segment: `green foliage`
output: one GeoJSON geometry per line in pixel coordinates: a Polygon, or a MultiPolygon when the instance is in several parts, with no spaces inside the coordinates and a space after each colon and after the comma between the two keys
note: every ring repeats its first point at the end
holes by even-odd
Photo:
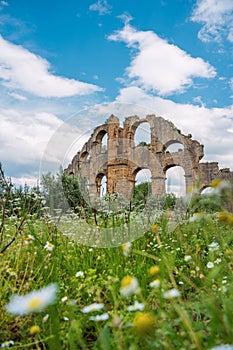
{"type": "Polygon", "coordinates": [[[16,186],[12,184],[11,180],[6,178],[1,163],[0,165],[0,193],[1,195],[0,200],[0,204],[2,208],[2,215],[5,217],[17,216],[19,218],[28,215],[28,214],[40,216],[40,212],[43,207],[43,202],[44,198],[40,193],[39,187],[33,187],[31,188],[25,184],[24,186],[20,186],[16,187],[16,186]]]}
{"type": "MultiPolygon", "coordinates": [[[[210,349],[218,344],[231,343],[233,338],[233,301],[231,297],[233,292],[233,278],[231,268],[233,263],[232,242],[232,228],[218,222],[215,216],[205,215],[202,219],[194,222],[185,221],[173,231],[169,231],[163,217],[158,223],[157,234],[153,229],[133,243],[129,256],[124,256],[121,247],[109,249],[93,248],[81,245],[59,232],[46,220],[37,220],[31,217],[10,249],[3,252],[0,279],[0,336],[1,342],[12,340],[15,348],[22,349],[29,347],[34,348],[39,343],[41,348],[82,349],[160,349],[210,349]],[[56,306],[47,309],[43,312],[30,314],[23,317],[15,316],[6,312],[5,306],[13,294],[25,294],[45,286],[53,282],[59,283],[59,291],[56,306]],[[155,322],[148,335],[144,333],[146,329],[134,328],[135,318],[139,311],[128,311],[128,307],[133,305],[136,300],[145,307],[145,312],[153,315],[155,322]],[[120,293],[120,282],[125,275],[137,277],[141,292],[124,299],[120,293]],[[82,308],[95,302],[104,303],[103,309],[84,314],[82,308]],[[179,290],[180,296],[169,299],[164,298],[164,293],[173,289],[179,290]],[[37,324],[40,328],[40,332],[32,337],[29,332],[30,326],[37,324]],[[55,246],[50,253],[44,248],[46,241],[50,241],[55,246]],[[155,276],[150,275],[149,270],[155,264],[158,268],[155,276]],[[94,317],[107,313],[108,319],[100,321],[94,317]],[[151,288],[150,283],[155,279],[159,280],[160,286],[151,288]],[[208,268],[209,262],[213,262],[213,267],[208,268]],[[83,275],[76,275],[77,271],[82,271],[83,275]],[[28,241],[29,234],[35,239],[28,241]],[[48,319],[44,318],[47,314],[51,315],[48,319]]],[[[8,222],[6,228],[10,236],[14,233],[14,223],[8,222]]]]}
{"type": "Polygon", "coordinates": [[[63,183],[62,184],[63,171],[61,167],[59,171],[56,175],[50,174],[52,173],[43,174],[41,180],[42,193],[45,199],[45,206],[49,208],[51,214],[54,214],[56,210],[64,210],[68,207],[67,204],[64,192],[63,183]]]}
{"type": "MultiPolygon", "coordinates": [[[[191,213],[199,210],[199,215],[175,217],[178,199],[172,194],[155,198],[148,195],[148,184],[142,184],[137,188],[134,200],[146,208],[145,212],[152,227],[143,232],[140,238],[130,244],[127,251],[121,247],[105,248],[95,247],[101,238],[101,230],[97,231],[100,235],[91,237],[91,247],[78,243],[78,238],[83,235],[80,214],[78,208],[87,206],[87,222],[86,229],[91,235],[93,225],[111,227],[112,233],[119,226],[130,229],[134,217],[139,230],[143,230],[138,215],[142,213],[138,206],[134,211],[119,195],[111,195],[97,201],[91,211],[86,200],[86,183],[77,178],[60,173],[56,176],[49,174],[45,175],[43,181],[43,191],[48,206],[62,208],[63,197],[68,200],[67,206],[74,210],[65,217],[67,226],[72,224],[72,218],[78,217],[75,236],[64,231],[53,223],[53,216],[49,214],[37,216],[40,207],[35,206],[43,200],[37,189],[21,188],[14,188],[1,171],[0,185],[2,210],[0,239],[1,247],[0,260],[0,346],[4,348],[9,340],[15,349],[121,349],[167,350],[174,349],[184,350],[189,349],[207,350],[221,344],[232,344],[233,334],[233,277],[232,273],[233,259],[233,241],[232,237],[233,217],[226,209],[224,189],[209,197],[198,196],[193,198],[191,213]],[[41,312],[20,316],[10,314],[5,307],[14,294],[23,295],[46,286],[51,283],[58,283],[59,289],[56,304],[46,308],[41,312]],[[126,298],[121,294],[122,280],[125,276],[128,281],[132,276],[137,280],[139,288],[126,298]],[[87,314],[83,308],[95,302],[102,306],[100,311],[92,309],[87,314]],[[30,330],[33,325],[37,325],[38,333],[31,335],[30,330]],[[157,210],[156,221],[151,222],[154,210],[157,210]],[[212,203],[206,211],[206,200],[212,203]],[[217,208],[225,212],[212,212],[217,208]],[[176,221],[171,230],[170,222],[176,221]],[[205,202],[202,210],[199,202],[205,202]],[[220,201],[222,206],[214,206],[220,201]]],[[[227,200],[233,202],[233,198],[227,200]]]]}
{"type": "Polygon", "coordinates": [[[140,141],[138,145],[136,146],[147,146],[147,142],[143,141],[140,141]]]}
{"type": "Polygon", "coordinates": [[[145,182],[139,184],[134,187],[134,190],[131,201],[133,205],[146,204],[147,200],[151,193],[151,182],[145,182]]]}

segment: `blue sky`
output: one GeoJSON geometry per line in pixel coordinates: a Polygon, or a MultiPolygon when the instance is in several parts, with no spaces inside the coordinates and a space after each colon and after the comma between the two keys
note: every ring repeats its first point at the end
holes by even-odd
{"type": "Polygon", "coordinates": [[[52,1],[0,0],[0,159],[8,176],[12,177],[17,183],[33,183],[37,177],[40,161],[51,138],[61,125],[75,115],[77,130],[69,130],[67,134],[69,139],[80,136],[79,142],[85,141],[91,128],[105,121],[107,116],[114,113],[121,119],[133,112],[138,112],[133,106],[140,106],[170,120],[185,133],[191,133],[193,137],[205,145],[205,161],[219,161],[220,167],[233,167],[232,145],[233,141],[233,109],[232,105],[233,91],[233,4],[232,0],[153,0],[135,1],[130,0],[52,1]],[[87,111],[85,115],[79,113],[83,110],[87,111]]]}

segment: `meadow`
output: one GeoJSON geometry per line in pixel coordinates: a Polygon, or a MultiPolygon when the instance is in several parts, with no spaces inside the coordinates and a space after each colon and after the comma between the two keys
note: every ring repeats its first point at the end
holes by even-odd
{"type": "MultiPolygon", "coordinates": [[[[105,349],[133,350],[140,349],[177,349],[181,350],[194,349],[233,349],[233,344],[233,215],[226,205],[225,197],[230,193],[229,184],[223,186],[223,181],[213,185],[215,193],[205,196],[197,195],[181,218],[175,218],[175,226],[169,227],[174,208],[162,207],[156,217],[150,217],[149,227],[136,240],[113,247],[101,248],[93,244],[83,245],[76,238],[83,234],[76,225],[75,235],[64,233],[55,222],[48,209],[39,206],[37,210],[22,210],[22,205],[13,200],[16,205],[8,216],[7,207],[10,195],[2,196],[1,238],[0,311],[0,344],[2,348],[23,349],[105,349]]],[[[115,216],[115,221],[109,220],[107,225],[122,226],[122,216],[115,216]]],[[[97,213],[98,225],[106,225],[103,213],[97,213]]],[[[92,218],[89,224],[94,226],[96,218],[92,218]]],[[[34,196],[34,209],[36,201],[42,198],[34,196]]],[[[146,229],[139,225],[138,230],[146,229]]]]}

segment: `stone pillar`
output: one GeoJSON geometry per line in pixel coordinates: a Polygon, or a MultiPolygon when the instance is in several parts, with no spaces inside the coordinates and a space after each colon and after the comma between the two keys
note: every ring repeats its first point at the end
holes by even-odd
{"type": "Polygon", "coordinates": [[[186,174],[184,175],[185,179],[186,189],[186,193],[191,192],[189,191],[193,191],[192,190],[196,184],[194,182],[193,175],[191,174],[186,174]]]}
{"type": "Polygon", "coordinates": [[[151,177],[152,183],[152,195],[164,195],[162,194],[166,193],[165,186],[166,177],[161,175],[160,175],[158,176],[153,176],[151,177]]]}

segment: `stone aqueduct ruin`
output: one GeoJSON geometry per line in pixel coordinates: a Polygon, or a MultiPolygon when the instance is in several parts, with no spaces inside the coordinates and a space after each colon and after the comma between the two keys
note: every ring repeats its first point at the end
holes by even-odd
{"type": "Polygon", "coordinates": [[[126,198],[130,199],[135,185],[135,178],[138,172],[143,169],[148,169],[151,171],[152,195],[161,195],[166,193],[165,183],[166,179],[166,171],[170,168],[176,166],[181,166],[184,170],[184,174],[186,187],[186,191],[195,186],[199,183],[202,188],[208,187],[212,180],[217,177],[232,180],[233,178],[233,172],[229,168],[219,169],[217,162],[200,162],[204,154],[204,146],[195,140],[192,140],[191,135],[185,136],[175,127],[173,123],[160,117],[153,115],[149,115],[142,119],[136,116],[126,118],[122,127],[120,127],[119,119],[112,114],[107,120],[105,124],[96,127],[92,135],[82,148],[74,157],[71,163],[66,170],[67,174],[80,175],[86,179],[88,184],[90,199],[100,196],[101,182],[102,178],[106,175],[107,189],[107,193],[112,194],[117,192],[123,194],[126,198]],[[135,145],[135,132],[140,124],[145,122],[149,123],[150,128],[151,140],[150,144],[139,145],[135,145]],[[182,148],[174,152],[166,151],[171,144],[181,144],[182,148]],[[103,146],[102,141],[105,134],[107,134],[107,149],[103,146]]]}

